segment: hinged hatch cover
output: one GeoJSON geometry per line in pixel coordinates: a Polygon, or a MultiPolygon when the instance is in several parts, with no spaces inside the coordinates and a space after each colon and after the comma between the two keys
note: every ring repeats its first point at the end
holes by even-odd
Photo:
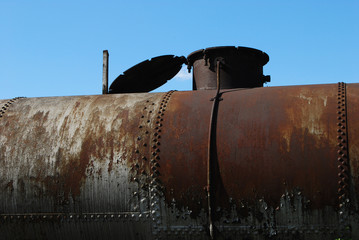
{"type": "Polygon", "coordinates": [[[176,75],[180,70],[183,63],[186,63],[186,58],[183,56],[180,57],[172,55],[164,55],[162,56],[155,57],[149,60],[146,60],[130,68],[116,78],[112,83],[109,90],[109,93],[131,93],[148,92],[153,90],[161,86],[176,75]]]}

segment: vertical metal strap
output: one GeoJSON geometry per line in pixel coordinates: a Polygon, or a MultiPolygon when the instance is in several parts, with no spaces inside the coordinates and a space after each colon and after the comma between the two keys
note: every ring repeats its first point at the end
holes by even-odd
{"type": "Polygon", "coordinates": [[[213,190],[214,192],[213,185],[213,172],[217,170],[213,168],[216,166],[215,161],[217,161],[216,152],[216,137],[217,121],[217,117],[219,101],[221,101],[220,84],[220,68],[221,62],[217,60],[217,89],[215,97],[210,100],[214,102],[213,103],[211,113],[209,129],[208,146],[207,172],[207,187],[208,207],[208,211],[209,233],[211,239],[215,239],[214,227],[213,222],[213,209],[214,195],[213,190]]]}
{"type": "Polygon", "coordinates": [[[347,112],[346,88],[346,84],[342,82],[338,83],[337,108],[337,127],[338,154],[337,158],[338,162],[338,171],[339,169],[338,178],[339,176],[338,187],[339,209],[340,221],[342,228],[342,233],[344,234],[350,230],[348,219],[349,217],[350,191],[349,193],[350,185],[350,165],[349,160],[348,137],[347,112]]]}

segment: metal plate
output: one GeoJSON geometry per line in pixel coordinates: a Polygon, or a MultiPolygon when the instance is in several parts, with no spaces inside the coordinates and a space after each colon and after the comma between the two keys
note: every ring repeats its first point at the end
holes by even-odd
{"type": "Polygon", "coordinates": [[[172,55],[162,55],[142,62],[134,66],[127,70],[122,74],[117,77],[110,86],[109,93],[127,93],[148,92],[153,90],[161,86],[176,75],[180,71],[182,64],[186,62],[186,58],[172,55]]]}

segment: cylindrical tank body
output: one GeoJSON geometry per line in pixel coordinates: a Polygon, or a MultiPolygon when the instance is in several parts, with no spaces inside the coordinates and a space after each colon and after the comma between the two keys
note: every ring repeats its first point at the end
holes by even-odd
{"type": "Polygon", "coordinates": [[[216,91],[200,91],[157,93],[19,99],[8,105],[8,100],[0,100],[0,106],[6,106],[0,118],[0,233],[4,238],[23,239],[208,239],[208,219],[207,190],[212,189],[213,202],[212,215],[216,239],[333,239],[341,237],[359,238],[358,214],[359,114],[359,84],[322,85],[223,90],[218,108],[215,139],[216,145],[211,154],[215,155],[211,176],[212,187],[208,189],[208,147],[212,100],[216,91]]]}

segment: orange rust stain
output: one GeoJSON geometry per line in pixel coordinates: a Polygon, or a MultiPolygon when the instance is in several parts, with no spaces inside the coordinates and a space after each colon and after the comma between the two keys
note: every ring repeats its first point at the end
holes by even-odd
{"type": "Polygon", "coordinates": [[[66,165],[62,167],[61,172],[62,177],[63,175],[64,187],[65,185],[64,193],[66,199],[70,193],[73,198],[80,195],[81,189],[82,184],[86,177],[86,169],[89,164],[90,160],[91,153],[93,152],[94,144],[89,137],[84,140],[82,145],[80,154],[78,158],[73,158],[69,159],[66,165]]]}

